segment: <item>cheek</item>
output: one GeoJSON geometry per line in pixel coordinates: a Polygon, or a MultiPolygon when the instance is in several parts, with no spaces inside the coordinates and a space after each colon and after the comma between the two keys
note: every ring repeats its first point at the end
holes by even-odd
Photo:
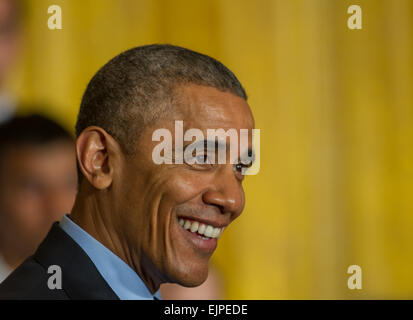
{"type": "Polygon", "coordinates": [[[201,186],[203,185],[201,179],[187,174],[180,173],[173,176],[172,175],[166,180],[165,180],[158,192],[157,196],[153,198],[155,206],[151,208],[152,214],[152,219],[157,222],[151,226],[157,229],[156,235],[169,238],[169,234],[172,230],[175,217],[174,213],[176,208],[185,203],[195,198],[200,194],[202,190],[201,186]]]}
{"type": "Polygon", "coordinates": [[[164,234],[170,234],[175,240],[177,229],[180,229],[176,221],[176,210],[180,207],[190,203],[197,203],[199,200],[204,190],[206,185],[208,185],[208,175],[193,171],[181,172],[175,176],[170,178],[164,192],[158,213],[163,221],[164,234]]]}
{"type": "Polygon", "coordinates": [[[28,223],[36,223],[37,220],[41,219],[44,214],[42,204],[42,200],[39,195],[28,192],[23,192],[19,190],[15,190],[11,192],[7,192],[3,194],[2,209],[9,214],[11,218],[15,220],[28,221],[28,223]]]}
{"type": "Polygon", "coordinates": [[[174,199],[175,204],[178,205],[184,203],[202,193],[203,190],[207,181],[207,177],[201,174],[193,172],[189,172],[186,174],[177,175],[174,179],[170,179],[169,183],[168,192],[168,197],[174,199]]]}
{"type": "Polygon", "coordinates": [[[165,254],[173,256],[177,254],[173,239],[177,237],[176,231],[177,225],[175,211],[179,206],[188,202],[198,197],[202,190],[201,186],[204,185],[201,177],[196,177],[190,172],[182,172],[181,170],[177,170],[175,175],[169,175],[162,185],[162,189],[158,194],[158,198],[153,202],[157,204],[152,209],[152,220],[154,223],[149,224],[152,230],[150,242],[153,244],[157,243],[158,248],[152,247],[152,249],[157,251],[158,253],[165,252],[165,254]],[[159,250],[160,246],[164,249],[159,250]]]}

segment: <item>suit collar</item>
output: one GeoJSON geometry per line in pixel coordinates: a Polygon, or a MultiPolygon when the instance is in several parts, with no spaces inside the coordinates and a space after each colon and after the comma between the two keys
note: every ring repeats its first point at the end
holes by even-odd
{"type": "Polygon", "coordinates": [[[40,263],[46,270],[52,265],[56,265],[60,267],[62,271],[62,288],[71,299],[76,299],[80,300],[85,299],[108,299],[115,300],[119,299],[107,283],[100,274],[93,263],[87,255],[76,242],[59,227],[58,222],[55,222],[52,227],[46,238],[39,247],[34,255],[34,259],[40,263]]]}

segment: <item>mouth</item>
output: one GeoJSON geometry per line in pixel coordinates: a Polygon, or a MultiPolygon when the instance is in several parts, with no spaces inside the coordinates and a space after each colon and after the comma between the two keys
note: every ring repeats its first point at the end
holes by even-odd
{"type": "Polygon", "coordinates": [[[177,221],[186,238],[198,249],[202,251],[210,252],[214,251],[217,245],[217,240],[222,234],[226,226],[219,226],[209,223],[197,220],[193,218],[190,219],[185,217],[177,217],[177,221]]]}

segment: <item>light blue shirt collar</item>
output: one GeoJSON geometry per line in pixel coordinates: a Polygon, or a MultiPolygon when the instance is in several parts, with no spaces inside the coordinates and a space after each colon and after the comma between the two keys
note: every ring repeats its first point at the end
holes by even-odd
{"type": "Polygon", "coordinates": [[[81,228],[65,215],[64,215],[59,224],[62,229],[82,248],[92,261],[102,276],[118,297],[122,300],[148,300],[161,299],[159,289],[153,296],[150,292],[138,274],[128,265],[111,251],[81,228]]]}

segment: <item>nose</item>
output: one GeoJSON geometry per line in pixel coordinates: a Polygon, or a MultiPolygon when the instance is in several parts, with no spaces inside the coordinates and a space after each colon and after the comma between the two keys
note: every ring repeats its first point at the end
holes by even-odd
{"type": "Polygon", "coordinates": [[[222,166],[222,170],[221,170],[215,174],[213,183],[209,189],[203,194],[203,200],[205,204],[217,206],[222,214],[230,213],[233,220],[240,215],[244,207],[245,201],[244,190],[239,180],[235,176],[232,166],[222,166]]]}

